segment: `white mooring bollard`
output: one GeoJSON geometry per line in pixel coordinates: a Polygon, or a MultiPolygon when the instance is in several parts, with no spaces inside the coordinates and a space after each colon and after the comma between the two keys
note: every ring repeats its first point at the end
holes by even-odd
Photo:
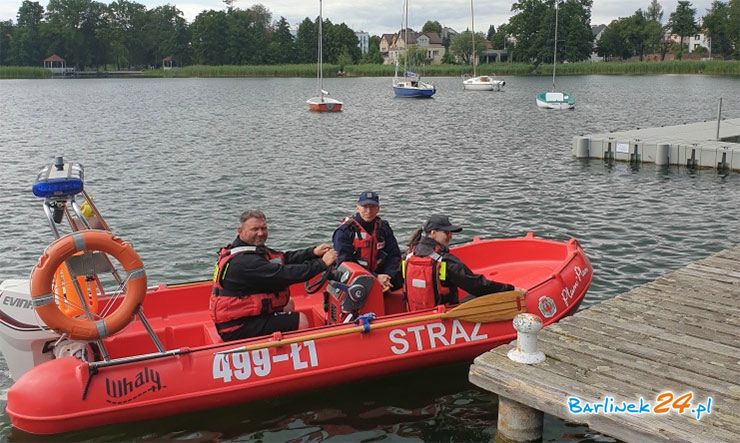
{"type": "MultiPolygon", "coordinates": [[[[499,402],[496,442],[522,442],[541,441],[543,429],[543,412],[500,395],[499,402]]],[[[527,364],[535,364],[543,362],[545,358],[544,353],[537,350],[537,333],[542,327],[542,320],[534,314],[524,313],[516,316],[513,321],[513,325],[518,332],[517,339],[517,347],[508,352],[508,357],[515,362],[527,364]]]]}
{"type": "Polygon", "coordinates": [[[542,363],[545,359],[545,354],[537,349],[537,333],[542,327],[542,321],[538,316],[528,313],[516,315],[513,321],[513,325],[518,332],[517,337],[517,347],[509,351],[507,355],[512,360],[519,363],[530,364],[542,363]]]}

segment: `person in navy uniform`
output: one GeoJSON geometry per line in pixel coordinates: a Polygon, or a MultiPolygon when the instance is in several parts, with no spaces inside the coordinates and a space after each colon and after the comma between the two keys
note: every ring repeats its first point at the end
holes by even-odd
{"type": "Polygon", "coordinates": [[[306,281],[326,270],[335,262],[337,255],[328,243],[301,250],[282,252],[264,246],[268,237],[266,217],[262,211],[246,211],[241,214],[237,238],[228,246],[220,250],[219,257],[214,273],[210,307],[211,316],[222,339],[226,341],[269,334],[278,331],[285,332],[308,327],[309,323],[305,313],[294,312],[294,302],[290,297],[289,288],[292,284],[306,281]]]}
{"type": "Polygon", "coordinates": [[[379,195],[375,192],[367,191],[360,194],[356,207],[356,212],[353,216],[345,218],[333,234],[333,248],[338,252],[337,264],[347,261],[357,262],[375,275],[384,291],[400,288],[403,282],[400,268],[401,260],[401,255],[397,240],[389,224],[378,216],[380,210],[379,195]]]}

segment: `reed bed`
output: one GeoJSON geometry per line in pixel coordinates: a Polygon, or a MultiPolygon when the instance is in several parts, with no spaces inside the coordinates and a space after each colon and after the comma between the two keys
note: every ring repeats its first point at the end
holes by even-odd
{"type": "MultiPolygon", "coordinates": [[[[557,75],[638,75],[661,74],[698,74],[740,76],[740,61],[729,61],[713,60],[709,61],[685,60],[686,61],[640,62],[586,62],[557,64],[557,75]]],[[[140,76],[149,77],[311,77],[316,76],[316,64],[284,64],[282,65],[226,65],[220,66],[196,65],[168,70],[156,69],[144,71],[140,76]]],[[[547,76],[552,74],[552,64],[543,64],[538,66],[522,63],[492,63],[478,65],[477,70],[478,75],[502,75],[513,76],[536,75],[547,76]]],[[[350,77],[393,77],[395,70],[395,65],[362,64],[345,66],[345,74],[350,77]]],[[[415,72],[424,77],[445,76],[457,76],[473,73],[469,65],[427,65],[415,67],[415,72]]],[[[0,66],[0,78],[52,78],[51,71],[40,67],[0,66]]],[[[324,64],[324,77],[334,77],[340,69],[338,65],[324,64]]]]}
{"type": "Polygon", "coordinates": [[[15,79],[38,78],[51,78],[52,75],[50,70],[39,67],[11,66],[0,66],[0,78],[5,79],[15,79]]]}
{"type": "MultiPolygon", "coordinates": [[[[652,62],[590,62],[557,64],[557,75],[588,75],[597,74],[620,75],[665,74],[700,74],[740,76],[740,61],[729,61],[713,60],[709,61],[689,60],[682,61],[674,60],[675,61],[652,62]]],[[[552,64],[538,66],[537,75],[550,75],[552,71],[552,64]]]]}

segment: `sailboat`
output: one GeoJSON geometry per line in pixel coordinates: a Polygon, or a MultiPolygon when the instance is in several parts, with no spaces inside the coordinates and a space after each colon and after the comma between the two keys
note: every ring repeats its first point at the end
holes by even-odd
{"type": "Polygon", "coordinates": [[[428,98],[433,96],[436,92],[436,87],[428,83],[422,82],[417,74],[408,70],[408,58],[407,54],[408,44],[408,0],[404,2],[405,11],[404,16],[405,23],[404,30],[404,63],[403,76],[399,78],[399,63],[397,59],[393,85],[393,89],[396,97],[428,98]]]}
{"type": "Polygon", "coordinates": [[[575,98],[570,94],[566,92],[556,92],[555,82],[557,59],[557,42],[558,20],[558,5],[556,0],[555,31],[554,52],[552,82],[552,88],[550,92],[540,92],[536,97],[537,106],[541,108],[552,109],[573,109],[575,106],[575,98]]]}
{"type": "Polygon", "coordinates": [[[318,96],[308,99],[307,102],[310,111],[319,112],[340,112],[342,109],[343,103],[335,99],[327,97],[328,93],[323,87],[323,21],[322,0],[319,0],[319,21],[318,44],[317,78],[318,88],[318,96]]]}
{"type": "Polygon", "coordinates": [[[493,78],[492,76],[476,76],[476,70],[477,62],[474,23],[474,19],[473,0],[470,1],[471,13],[471,23],[472,45],[472,56],[471,61],[473,69],[473,74],[472,78],[464,78],[463,83],[464,90],[499,91],[505,85],[505,81],[493,78]]]}

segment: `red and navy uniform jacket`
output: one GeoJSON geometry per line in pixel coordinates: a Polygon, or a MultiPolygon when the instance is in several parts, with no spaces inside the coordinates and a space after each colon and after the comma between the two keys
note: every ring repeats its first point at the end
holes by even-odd
{"type": "Polygon", "coordinates": [[[515,286],[486,279],[483,275],[475,274],[458,258],[450,253],[449,249],[430,238],[424,236],[419,243],[408,253],[405,265],[405,277],[404,288],[409,306],[409,310],[422,309],[440,304],[459,303],[458,288],[461,288],[474,297],[497,292],[513,290],[515,286]]]}
{"type": "Polygon", "coordinates": [[[347,261],[357,262],[374,274],[386,274],[393,278],[400,275],[401,253],[393,231],[387,222],[378,217],[371,223],[363,221],[358,213],[353,216],[345,218],[342,223],[335,231],[332,239],[334,248],[338,253],[337,264],[347,261]]]}
{"type": "Polygon", "coordinates": [[[238,237],[232,244],[221,250],[214,275],[210,305],[211,316],[219,332],[227,332],[233,328],[238,328],[243,319],[280,311],[289,301],[289,285],[306,281],[328,268],[322,261],[313,254],[313,248],[282,253],[265,247],[257,247],[245,244],[238,237]]]}

